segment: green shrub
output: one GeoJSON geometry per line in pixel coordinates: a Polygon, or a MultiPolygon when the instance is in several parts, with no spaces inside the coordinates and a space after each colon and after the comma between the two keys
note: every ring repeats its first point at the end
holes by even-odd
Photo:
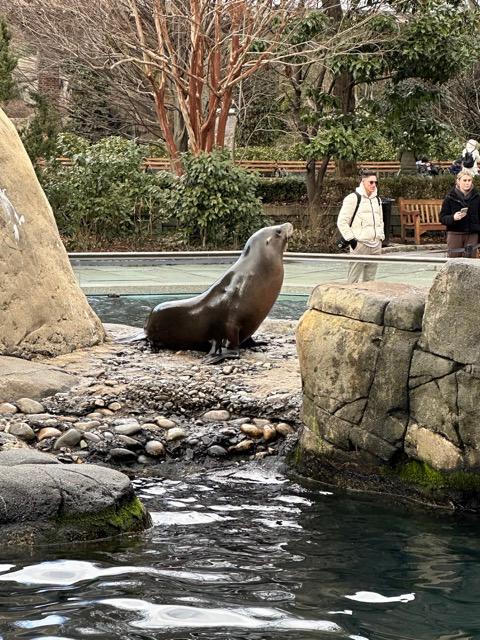
{"type": "Polygon", "coordinates": [[[178,220],[188,241],[193,243],[200,242],[202,246],[239,246],[250,236],[253,231],[265,225],[266,220],[263,214],[260,201],[256,194],[257,178],[254,174],[245,171],[232,163],[227,152],[218,151],[211,153],[203,153],[198,156],[185,155],[183,161],[185,172],[176,182],[172,190],[171,209],[172,216],[178,220]]]}
{"type": "MultiPolygon", "coordinates": [[[[391,176],[379,178],[379,192],[381,196],[397,199],[401,197],[422,199],[431,198],[443,198],[453,187],[456,178],[450,174],[443,174],[432,178],[428,178],[420,176],[391,176]]],[[[264,204],[279,203],[306,202],[307,195],[305,178],[291,176],[283,178],[259,178],[258,183],[257,194],[264,204]]],[[[355,177],[329,177],[324,180],[321,200],[325,206],[335,205],[341,202],[346,195],[354,190],[359,185],[359,179],[355,177]]],[[[474,181],[476,188],[480,190],[480,177],[476,177],[474,181]]]]}
{"type": "Polygon", "coordinates": [[[142,171],[141,166],[144,150],[133,142],[109,136],[73,155],[73,166],[63,166],[54,160],[50,161],[40,176],[41,182],[55,214],[60,231],[66,235],[87,233],[108,238],[120,237],[133,233],[152,233],[164,219],[171,185],[174,179],[171,174],[164,172],[153,174],[142,171]]]}
{"type": "Polygon", "coordinates": [[[263,178],[261,176],[258,180],[257,194],[261,199],[264,204],[275,203],[282,203],[299,202],[305,200],[306,196],[306,183],[304,178],[291,176],[280,178],[263,178]]]}

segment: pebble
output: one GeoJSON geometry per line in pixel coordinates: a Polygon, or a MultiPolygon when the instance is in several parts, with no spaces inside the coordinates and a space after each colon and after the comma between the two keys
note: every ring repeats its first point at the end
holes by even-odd
{"type": "Polygon", "coordinates": [[[276,429],[271,425],[265,425],[263,428],[263,436],[265,441],[267,442],[276,438],[277,434],[276,429]]]}
{"type": "Polygon", "coordinates": [[[10,403],[6,402],[0,404],[0,414],[9,415],[17,413],[18,410],[16,406],[10,403]]]}
{"type": "Polygon", "coordinates": [[[35,433],[33,429],[28,424],[24,422],[20,422],[12,425],[7,425],[6,432],[23,440],[28,441],[35,439],[35,433]]]}
{"type": "Polygon", "coordinates": [[[110,450],[110,454],[112,458],[121,462],[126,462],[124,463],[132,462],[136,461],[137,455],[132,451],[128,449],[122,448],[114,448],[110,450]]]}
{"type": "Polygon", "coordinates": [[[176,422],[167,418],[163,416],[158,416],[160,417],[155,418],[155,423],[160,427],[166,429],[170,429],[174,427],[176,427],[176,422]]]}
{"type": "Polygon", "coordinates": [[[140,425],[137,420],[118,425],[114,427],[115,433],[123,435],[132,435],[137,433],[142,430],[143,426],[140,425]]]}
{"type": "Polygon", "coordinates": [[[165,448],[162,442],[155,440],[151,440],[146,443],[145,448],[145,452],[149,455],[154,457],[165,456],[165,448]]]}
{"type": "Polygon", "coordinates": [[[241,453],[251,450],[254,445],[254,441],[247,439],[246,439],[233,446],[229,447],[228,451],[236,452],[241,453]]]}
{"type": "Polygon", "coordinates": [[[186,433],[185,430],[179,427],[174,427],[176,428],[172,428],[167,431],[166,436],[167,441],[175,441],[186,437],[186,433]]]}
{"type": "Polygon", "coordinates": [[[96,398],[98,399],[95,399],[94,404],[97,407],[101,407],[101,408],[105,407],[105,403],[106,404],[104,400],[100,398],[96,398]]]}
{"type": "Polygon", "coordinates": [[[226,410],[210,410],[203,414],[202,419],[207,422],[228,421],[230,418],[230,412],[226,410]]]}
{"type": "Polygon", "coordinates": [[[224,457],[228,455],[228,453],[226,449],[218,445],[213,445],[207,449],[207,454],[212,457],[224,457]]]}
{"type": "Polygon", "coordinates": [[[242,424],[240,428],[241,431],[250,437],[256,439],[260,438],[264,435],[264,431],[258,427],[254,425],[250,424],[242,424]]]}
{"type": "Polygon", "coordinates": [[[74,428],[71,428],[58,438],[59,439],[55,442],[54,449],[59,449],[63,447],[73,447],[79,444],[83,434],[74,428]]]}
{"type": "Polygon", "coordinates": [[[282,422],[277,424],[275,428],[278,433],[284,437],[286,437],[291,434],[295,433],[295,430],[289,424],[282,422]]]}
{"type": "Polygon", "coordinates": [[[52,427],[45,427],[41,429],[40,429],[37,434],[37,439],[39,442],[45,439],[54,437],[57,438],[62,435],[62,433],[59,429],[52,427]]]}
{"type": "Polygon", "coordinates": [[[129,448],[133,448],[141,446],[141,443],[137,440],[127,435],[119,435],[117,438],[118,442],[119,442],[129,448]]]}
{"type": "Polygon", "coordinates": [[[75,424],[75,428],[81,431],[88,431],[100,425],[99,421],[92,420],[87,422],[82,421],[78,422],[75,424]]]}
{"type": "Polygon", "coordinates": [[[35,400],[28,398],[22,398],[16,401],[16,405],[20,412],[27,414],[40,414],[45,412],[44,406],[40,403],[35,400]]]}
{"type": "Polygon", "coordinates": [[[84,432],[82,435],[83,439],[88,442],[97,442],[101,441],[101,438],[96,434],[89,432],[84,432]]]}
{"type": "Polygon", "coordinates": [[[116,401],[109,403],[107,408],[113,412],[116,412],[122,409],[122,404],[116,401]]]}
{"type": "Polygon", "coordinates": [[[262,428],[268,425],[270,425],[270,421],[266,419],[258,418],[254,418],[253,421],[254,424],[258,427],[262,428]]]}

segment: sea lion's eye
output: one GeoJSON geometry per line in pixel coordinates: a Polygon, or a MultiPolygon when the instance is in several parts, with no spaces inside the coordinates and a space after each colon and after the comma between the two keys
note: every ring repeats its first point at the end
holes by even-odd
{"type": "Polygon", "coordinates": [[[281,236],[282,232],[281,229],[277,229],[276,231],[276,235],[279,236],[281,236]]]}

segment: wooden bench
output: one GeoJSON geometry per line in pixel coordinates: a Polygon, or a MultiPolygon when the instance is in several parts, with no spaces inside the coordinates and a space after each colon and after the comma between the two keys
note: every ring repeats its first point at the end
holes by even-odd
{"type": "Polygon", "coordinates": [[[400,198],[398,199],[401,228],[401,238],[404,243],[406,239],[406,231],[410,229],[414,230],[414,238],[416,246],[420,244],[420,238],[422,234],[428,231],[446,231],[445,225],[441,224],[439,217],[443,199],[410,199],[400,198]]]}

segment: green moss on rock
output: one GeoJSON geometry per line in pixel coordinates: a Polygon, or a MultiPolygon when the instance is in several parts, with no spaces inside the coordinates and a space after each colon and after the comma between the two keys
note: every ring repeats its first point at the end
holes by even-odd
{"type": "Polygon", "coordinates": [[[480,495],[480,474],[473,472],[460,471],[450,472],[443,472],[434,469],[424,462],[413,460],[407,462],[399,465],[395,470],[398,477],[404,481],[432,491],[449,491],[478,492],[480,495]]]}
{"type": "Polygon", "coordinates": [[[55,519],[55,524],[58,528],[57,533],[62,539],[82,540],[109,537],[125,533],[141,531],[151,526],[151,518],[141,501],[135,496],[132,500],[122,505],[110,507],[98,512],[75,515],[61,516],[55,519]]]}

